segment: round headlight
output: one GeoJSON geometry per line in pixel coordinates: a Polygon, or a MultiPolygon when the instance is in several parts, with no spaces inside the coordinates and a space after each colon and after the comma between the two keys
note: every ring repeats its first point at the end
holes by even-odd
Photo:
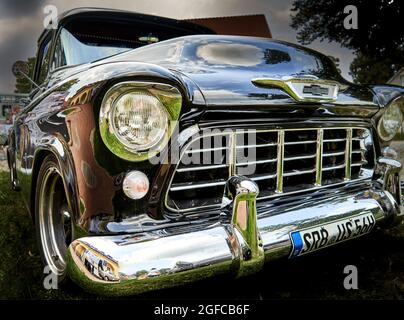
{"type": "Polygon", "coordinates": [[[157,155],[166,147],[173,132],[180,115],[182,103],[182,96],[178,89],[172,86],[167,84],[147,82],[131,81],[129,82],[123,82],[113,85],[105,94],[100,107],[99,126],[101,137],[106,147],[114,154],[123,159],[130,161],[143,161],[152,158],[157,155]]]}
{"type": "Polygon", "coordinates": [[[387,108],[383,115],[378,124],[378,132],[381,139],[385,141],[389,141],[394,138],[401,126],[403,121],[403,116],[400,108],[400,104],[395,101],[387,108]]]}
{"type": "Polygon", "coordinates": [[[119,141],[129,149],[135,151],[149,150],[158,144],[164,137],[167,133],[168,123],[168,117],[164,107],[159,100],[148,92],[136,91],[132,91],[121,95],[115,102],[112,109],[110,122],[115,133],[119,141]]]}

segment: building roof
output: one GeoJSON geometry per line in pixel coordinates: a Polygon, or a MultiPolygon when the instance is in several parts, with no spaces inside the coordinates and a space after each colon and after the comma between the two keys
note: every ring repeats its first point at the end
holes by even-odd
{"type": "Polygon", "coordinates": [[[189,21],[211,29],[219,34],[226,35],[230,35],[253,36],[260,37],[273,38],[265,16],[264,14],[253,14],[251,15],[227,16],[203,18],[187,19],[184,20],[189,21]]]}
{"type": "Polygon", "coordinates": [[[399,76],[404,75],[404,67],[402,68],[391,77],[387,82],[387,83],[391,83],[395,81],[399,76]]]}
{"type": "Polygon", "coordinates": [[[17,93],[1,93],[0,91],[0,97],[6,96],[19,97],[25,97],[29,96],[29,94],[17,93]]]}
{"type": "MultiPolygon", "coordinates": [[[[136,20],[140,22],[155,23],[165,25],[174,28],[183,29],[193,31],[196,33],[211,34],[213,31],[201,25],[189,23],[190,21],[173,19],[160,16],[145,14],[131,11],[116,9],[89,7],[78,7],[61,13],[58,17],[58,21],[59,25],[63,25],[71,19],[79,17],[96,17],[114,19],[114,18],[121,19],[136,20]]],[[[43,38],[45,38],[52,29],[45,29],[39,38],[38,42],[42,42],[43,38]]]]}
{"type": "Polygon", "coordinates": [[[10,93],[0,93],[0,104],[7,104],[13,103],[11,104],[17,103],[17,104],[21,102],[21,101],[29,96],[28,94],[10,93]]]}

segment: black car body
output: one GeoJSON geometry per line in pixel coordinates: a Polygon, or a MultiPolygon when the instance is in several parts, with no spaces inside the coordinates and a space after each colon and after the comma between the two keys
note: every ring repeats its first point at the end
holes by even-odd
{"type": "Polygon", "coordinates": [[[343,79],[330,59],[319,53],[293,44],[262,38],[216,35],[210,30],[186,22],[113,10],[82,9],[71,11],[60,18],[58,29],[45,31],[40,40],[34,79],[41,87],[32,93],[32,101],[19,116],[9,136],[8,157],[13,188],[21,192],[37,226],[40,246],[45,261],[61,279],[67,274],[86,289],[99,293],[125,295],[171,286],[224,273],[240,276],[259,270],[266,261],[282,257],[295,257],[369,232],[376,227],[400,223],[403,212],[399,172],[401,165],[386,148],[397,130],[394,115],[401,116],[404,89],[392,86],[358,86],[343,79]],[[225,150],[212,163],[199,162],[203,154],[225,150]],[[199,161],[188,163],[182,161],[185,155],[194,155],[199,161]],[[142,139],[153,147],[142,148],[136,139],[142,139]],[[254,160],[246,155],[246,149],[254,149],[254,160]],[[155,143],[151,132],[162,137],[155,143]],[[143,115],[136,108],[140,105],[146,110],[143,115]],[[163,120],[150,109],[165,115],[163,120]]]}

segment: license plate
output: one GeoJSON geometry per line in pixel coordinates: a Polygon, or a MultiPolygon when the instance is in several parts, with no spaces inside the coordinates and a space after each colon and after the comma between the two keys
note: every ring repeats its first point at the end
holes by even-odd
{"type": "Polygon", "coordinates": [[[375,219],[372,213],[368,212],[369,213],[363,213],[353,217],[336,221],[318,226],[291,232],[290,236],[292,244],[292,250],[289,258],[291,258],[303,255],[347,240],[355,238],[370,232],[375,225],[375,219]]]}

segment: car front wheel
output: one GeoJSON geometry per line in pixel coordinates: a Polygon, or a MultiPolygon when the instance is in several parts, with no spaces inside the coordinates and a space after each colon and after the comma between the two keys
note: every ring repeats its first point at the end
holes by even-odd
{"type": "Polygon", "coordinates": [[[35,211],[36,231],[41,255],[44,262],[54,274],[58,276],[58,282],[62,282],[65,278],[66,270],[66,261],[67,249],[72,240],[72,226],[71,211],[69,207],[60,169],[57,160],[55,156],[49,155],[44,159],[38,175],[35,202],[35,211]]]}

